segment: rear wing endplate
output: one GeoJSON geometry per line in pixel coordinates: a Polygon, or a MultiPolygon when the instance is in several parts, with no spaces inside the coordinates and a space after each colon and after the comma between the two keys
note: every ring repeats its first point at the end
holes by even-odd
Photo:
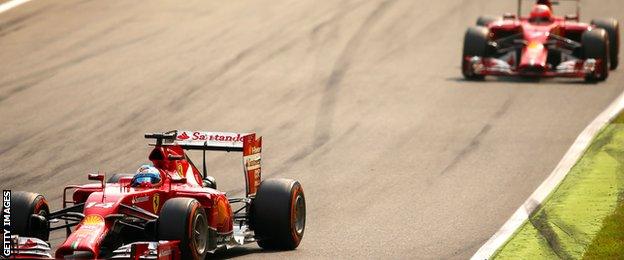
{"type": "MultiPolygon", "coordinates": [[[[246,191],[248,196],[255,195],[261,180],[261,159],[262,137],[256,138],[255,133],[239,133],[175,130],[164,133],[149,133],[145,134],[145,139],[156,139],[156,146],[177,145],[186,150],[218,151],[239,152],[243,152],[243,164],[246,182],[246,191]]],[[[204,155],[204,176],[205,174],[205,153],[204,155]]]]}

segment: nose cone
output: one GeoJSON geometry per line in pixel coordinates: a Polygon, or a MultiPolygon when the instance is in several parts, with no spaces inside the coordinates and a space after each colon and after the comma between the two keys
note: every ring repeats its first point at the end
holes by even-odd
{"type": "Polygon", "coordinates": [[[522,50],[522,58],[518,68],[522,71],[541,72],[545,70],[546,66],[547,58],[547,54],[548,56],[547,50],[543,44],[539,42],[534,41],[525,46],[522,50]]]}
{"type": "Polygon", "coordinates": [[[56,251],[56,258],[63,258],[68,255],[72,255],[76,252],[90,252],[94,258],[98,257],[99,246],[102,240],[108,231],[104,219],[101,215],[92,214],[85,217],[78,227],[56,251]]]}

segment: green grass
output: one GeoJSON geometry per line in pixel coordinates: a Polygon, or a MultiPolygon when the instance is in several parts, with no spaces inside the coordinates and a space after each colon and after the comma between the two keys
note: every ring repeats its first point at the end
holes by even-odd
{"type": "Polygon", "coordinates": [[[569,259],[614,257],[624,254],[622,237],[624,227],[618,225],[618,220],[624,221],[624,209],[622,204],[621,195],[624,188],[624,129],[624,116],[620,115],[615,121],[605,127],[594,140],[588,149],[563,181],[554,191],[545,202],[496,254],[495,259],[554,259],[558,258],[569,259]]]}
{"type": "Polygon", "coordinates": [[[596,236],[588,248],[583,257],[586,259],[603,259],[622,258],[624,251],[624,201],[620,200],[614,214],[610,216],[603,221],[603,226],[599,233],[596,236]]]}

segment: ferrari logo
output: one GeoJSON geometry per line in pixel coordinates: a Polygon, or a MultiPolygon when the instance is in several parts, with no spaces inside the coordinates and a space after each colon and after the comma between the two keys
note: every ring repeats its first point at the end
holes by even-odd
{"type": "Polygon", "coordinates": [[[177,169],[179,176],[184,178],[185,177],[183,171],[183,167],[181,163],[178,163],[177,165],[177,169]]]}
{"type": "Polygon", "coordinates": [[[154,193],[153,200],[153,208],[154,212],[157,212],[159,208],[160,200],[159,195],[157,192],[155,195],[154,193]]]}

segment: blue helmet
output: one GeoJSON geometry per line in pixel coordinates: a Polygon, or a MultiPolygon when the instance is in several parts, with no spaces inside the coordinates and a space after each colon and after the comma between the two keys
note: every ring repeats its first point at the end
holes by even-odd
{"type": "Polygon", "coordinates": [[[159,183],[161,180],[160,173],[158,169],[153,166],[149,165],[142,165],[137,171],[132,181],[132,186],[135,187],[140,185],[144,183],[155,184],[159,183]]]}

